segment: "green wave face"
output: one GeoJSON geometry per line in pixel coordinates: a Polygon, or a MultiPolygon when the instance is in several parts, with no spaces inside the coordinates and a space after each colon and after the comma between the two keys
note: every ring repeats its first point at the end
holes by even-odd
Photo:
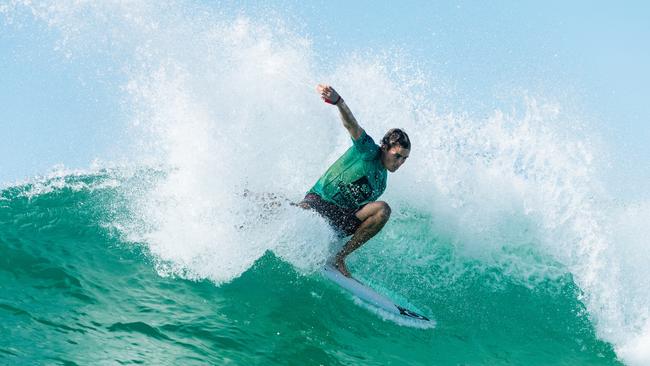
{"type": "MultiPolygon", "coordinates": [[[[425,330],[399,326],[356,304],[352,298],[315,272],[302,272],[269,250],[255,261],[254,265],[230,282],[218,284],[208,280],[190,280],[174,275],[161,275],[156,257],[151,254],[147,243],[128,240],[112,224],[126,212],[122,188],[145,180],[139,175],[127,179],[106,171],[84,175],[68,175],[45,182],[5,188],[0,195],[0,333],[0,363],[18,365],[45,364],[172,364],[195,365],[211,364],[318,365],[618,365],[612,346],[597,339],[571,274],[527,279],[509,272],[506,266],[462,256],[452,241],[427,235],[426,218],[395,213],[395,219],[385,231],[350,259],[350,267],[361,278],[383,293],[407,301],[436,319],[438,327],[425,330]]],[[[502,254],[504,258],[516,254],[544,264],[545,260],[532,251],[502,254]]]]}

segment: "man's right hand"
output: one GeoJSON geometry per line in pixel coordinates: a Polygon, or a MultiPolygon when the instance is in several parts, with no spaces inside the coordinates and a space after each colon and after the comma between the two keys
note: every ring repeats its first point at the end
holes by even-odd
{"type": "Polygon", "coordinates": [[[338,93],[330,86],[325,84],[318,84],[316,88],[317,91],[320,95],[322,100],[330,104],[335,105],[339,103],[342,99],[338,93]]]}

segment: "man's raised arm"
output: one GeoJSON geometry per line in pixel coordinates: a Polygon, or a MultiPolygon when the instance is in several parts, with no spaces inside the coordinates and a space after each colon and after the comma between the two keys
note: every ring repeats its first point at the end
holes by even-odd
{"type": "Polygon", "coordinates": [[[316,88],[323,100],[327,103],[337,106],[344,126],[348,131],[352,138],[356,140],[360,137],[364,130],[359,125],[348,106],[347,106],[345,102],[340,96],[330,85],[320,84],[316,88]]]}

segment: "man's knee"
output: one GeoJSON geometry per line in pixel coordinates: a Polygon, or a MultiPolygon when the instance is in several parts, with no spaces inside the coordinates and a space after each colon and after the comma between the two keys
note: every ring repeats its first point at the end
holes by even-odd
{"type": "Polygon", "coordinates": [[[379,218],[382,222],[386,222],[389,220],[391,213],[391,209],[389,205],[385,202],[381,201],[378,201],[379,206],[378,209],[377,214],[379,218]]]}

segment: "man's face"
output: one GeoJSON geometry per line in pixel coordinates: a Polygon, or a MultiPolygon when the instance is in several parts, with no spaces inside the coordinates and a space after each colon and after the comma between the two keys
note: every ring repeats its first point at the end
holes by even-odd
{"type": "Polygon", "coordinates": [[[382,148],[382,156],[381,158],[383,166],[391,173],[397,171],[401,165],[405,162],[408,157],[411,151],[398,145],[388,149],[387,147],[382,148]]]}

